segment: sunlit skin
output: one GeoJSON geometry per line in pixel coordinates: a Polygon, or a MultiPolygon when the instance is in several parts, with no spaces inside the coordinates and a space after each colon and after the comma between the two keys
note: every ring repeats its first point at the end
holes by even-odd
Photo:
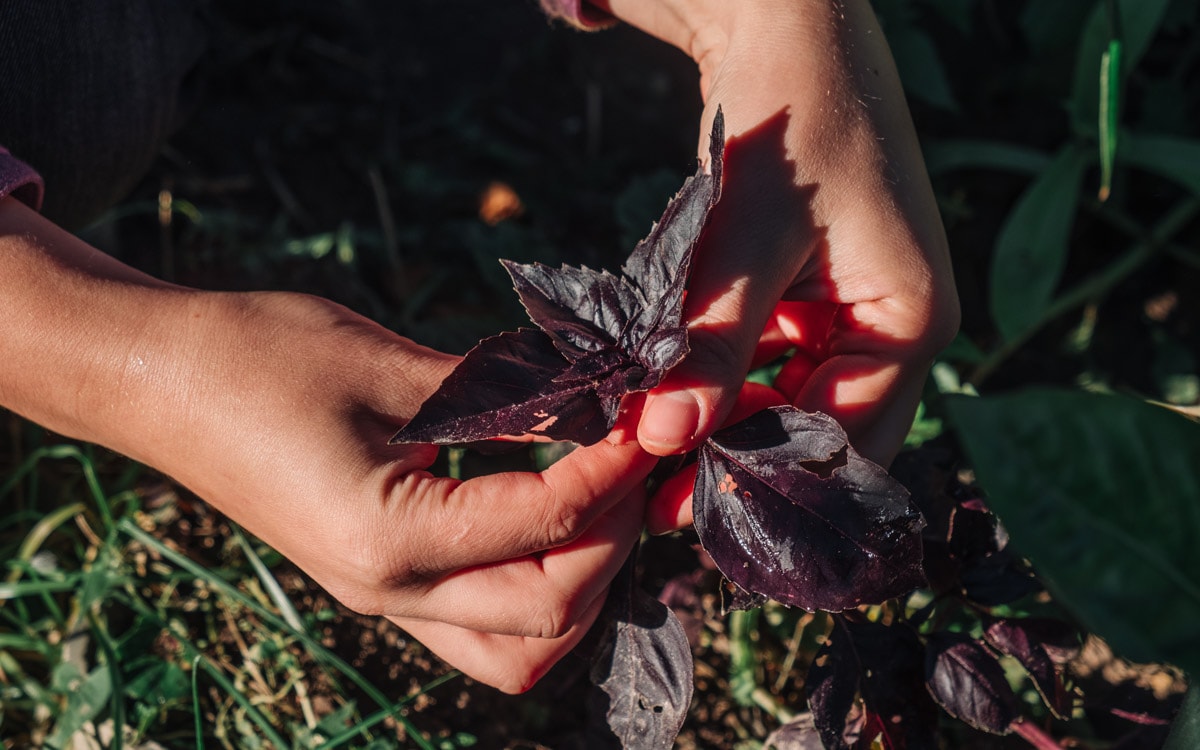
{"type": "Polygon", "coordinates": [[[763,331],[776,332],[775,317],[801,349],[787,394],[798,407],[832,414],[846,427],[855,448],[884,466],[895,456],[909,427],[932,356],[957,332],[959,313],[945,237],[899,81],[883,36],[866,0],[760,0],[732,3],[721,0],[605,0],[597,3],[629,23],[680,48],[697,62],[704,101],[697,154],[706,155],[705,137],[718,105],[724,113],[728,144],[723,196],[696,259],[684,313],[691,328],[692,355],[648,398],[638,437],[647,450],[664,455],[692,448],[727,418],[763,331]]]}
{"type": "Polygon", "coordinates": [[[438,451],[432,446],[390,446],[388,440],[458,361],[404,339],[334,303],[302,294],[214,294],[170,285],[122,265],[10,198],[0,201],[0,314],[12,324],[0,341],[0,403],[60,434],[104,445],[167,473],[286,555],[338,599],[358,611],[404,618],[404,626],[457,667],[506,691],[524,690],[577,641],[594,617],[607,586],[637,537],[644,517],[641,486],[655,459],[619,430],[596,446],[580,449],[542,473],[506,473],[463,482],[427,473],[438,451]]]}
{"type": "MultiPolygon", "coordinates": [[[[901,444],[931,357],[957,329],[958,311],[943,234],[893,66],[866,0],[611,0],[604,5],[622,19],[681,48],[696,60],[707,105],[698,128],[702,156],[717,104],[724,112],[729,143],[724,196],[697,257],[686,303],[693,353],[647,400],[639,422],[571,455],[544,473],[504,474],[463,482],[431,475],[432,446],[388,446],[388,441],[458,361],[408,341],[327,300],[289,293],[210,293],[169,285],[129,268],[53,226],[11,197],[0,201],[0,313],[11,325],[0,341],[0,404],[59,433],[104,445],[167,473],[282,552],[350,608],[389,617],[466,674],[510,692],[526,689],[578,642],[597,614],[605,589],[642,529],[645,501],[640,488],[655,459],[693,446],[730,417],[761,338],[764,356],[797,345],[801,353],[774,390],[748,389],[754,405],[783,398],[841,419],[861,453],[886,464],[901,444]]],[[[673,529],[691,520],[686,495],[663,493],[645,513],[653,530],[673,529]]],[[[631,420],[638,420],[639,400],[630,400],[631,420]]]]}

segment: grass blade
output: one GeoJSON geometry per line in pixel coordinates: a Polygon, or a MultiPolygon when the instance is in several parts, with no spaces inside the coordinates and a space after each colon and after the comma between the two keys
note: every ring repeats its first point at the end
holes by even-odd
{"type": "Polygon", "coordinates": [[[0,488],[0,500],[15,488],[16,484],[34,469],[39,462],[46,459],[73,459],[79,463],[87,485],[107,530],[112,530],[115,525],[108,499],[99,482],[92,460],[74,445],[62,444],[40,448],[32,452],[0,488]]]}
{"type": "Polygon", "coordinates": [[[239,527],[233,525],[233,535],[236,541],[243,551],[274,605],[278,608],[283,619],[296,631],[304,631],[305,627],[298,613],[278,582],[262,561],[260,556],[255,552],[239,527]]]}
{"type": "MultiPolygon", "coordinates": [[[[374,685],[363,677],[360,673],[306,632],[292,628],[287,622],[189,558],[167,547],[127,518],[123,518],[117,525],[120,531],[153,549],[165,559],[196,577],[205,580],[217,591],[253,611],[267,623],[298,639],[313,655],[318,661],[341,672],[381,708],[390,708],[396,703],[389,699],[374,685]]],[[[423,750],[434,750],[417,729],[406,717],[398,716],[409,738],[423,750]]]]}
{"type": "MultiPolygon", "coordinates": [[[[389,708],[382,708],[364,719],[354,726],[349,728],[329,739],[318,747],[317,750],[334,750],[349,741],[362,735],[377,724],[395,715],[422,695],[459,676],[459,672],[455,670],[439,677],[422,686],[420,690],[406,697],[389,708]]],[[[404,717],[398,717],[403,722],[407,721],[404,717]]]]}
{"type": "Polygon", "coordinates": [[[113,736],[110,750],[122,750],[124,746],[124,731],[126,726],[123,695],[124,683],[115,646],[106,630],[93,611],[89,611],[87,617],[93,633],[104,654],[112,685],[111,700],[111,718],[113,725],[113,736]]]}
{"type": "MultiPolygon", "coordinates": [[[[85,509],[84,503],[76,502],[58,509],[48,514],[38,521],[22,541],[15,560],[25,563],[29,562],[37,551],[54,530],[71,518],[85,509]]],[[[18,581],[22,572],[22,568],[18,566],[13,568],[8,575],[6,583],[12,584],[18,581]]]]}
{"type": "Polygon", "coordinates": [[[1118,141],[1119,112],[1120,108],[1122,43],[1119,39],[1112,39],[1101,58],[1099,111],[1099,140],[1101,175],[1101,182],[1098,197],[1101,202],[1106,201],[1111,192],[1112,178],[1118,141]]]}
{"type": "MultiPolygon", "coordinates": [[[[270,721],[225,675],[222,670],[203,654],[201,650],[183,633],[161,618],[138,597],[122,597],[130,607],[168,633],[174,638],[192,660],[194,666],[198,665],[216,685],[238,704],[250,719],[276,748],[282,749],[291,747],[274,728],[270,721]]],[[[193,680],[197,679],[193,670],[193,680]]]]}
{"type": "Polygon", "coordinates": [[[191,687],[192,691],[192,705],[194,721],[195,743],[196,750],[204,750],[203,729],[201,715],[198,684],[198,667],[200,659],[199,654],[192,659],[191,687]]]}
{"type": "Polygon", "coordinates": [[[76,576],[62,581],[35,581],[20,583],[0,583],[0,601],[20,598],[34,594],[55,593],[75,590],[79,585],[80,576],[76,576]]]}

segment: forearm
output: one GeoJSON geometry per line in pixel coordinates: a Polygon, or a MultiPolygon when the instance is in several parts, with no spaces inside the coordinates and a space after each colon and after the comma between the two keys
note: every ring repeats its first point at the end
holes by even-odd
{"type": "Polygon", "coordinates": [[[13,198],[0,199],[0,314],[7,323],[7,332],[0,340],[0,404],[61,434],[103,444],[145,460],[132,436],[146,432],[147,422],[160,418],[157,378],[170,378],[162,366],[172,359],[169,350],[179,346],[179,325],[200,293],[166,284],[122,264],[47,221],[13,198]]]}

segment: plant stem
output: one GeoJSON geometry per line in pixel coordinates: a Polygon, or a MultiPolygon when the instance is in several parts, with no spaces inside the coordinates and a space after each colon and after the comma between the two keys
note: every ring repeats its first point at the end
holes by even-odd
{"type": "Polygon", "coordinates": [[[1035,724],[1022,717],[1015,720],[1010,726],[1013,732],[1039,750],[1062,750],[1062,746],[1041,728],[1035,724]]]}
{"type": "Polygon", "coordinates": [[[758,625],[759,609],[732,611],[729,616],[730,682],[732,696],[738,705],[748,706],[756,702],[753,697],[753,693],[758,686],[756,677],[757,661],[752,640],[752,634],[758,625]]]}
{"type": "Polygon", "coordinates": [[[124,687],[123,678],[115,646],[106,628],[93,611],[88,611],[87,618],[98,643],[105,656],[106,666],[109,671],[111,683],[110,703],[114,732],[109,750],[121,750],[124,746],[124,734],[126,725],[124,701],[124,687]]]}
{"type": "Polygon", "coordinates": [[[984,359],[976,368],[967,381],[976,387],[1023,345],[1046,324],[1069,311],[1103,296],[1156,254],[1159,249],[1164,246],[1200,212],[1200,197],[1194,196],[1183,201],[1164,217],[1147,237],[1102,271],[1090,277],[1057,298],[1051,303],[1038,321],[1004,343],[984,359]]]}

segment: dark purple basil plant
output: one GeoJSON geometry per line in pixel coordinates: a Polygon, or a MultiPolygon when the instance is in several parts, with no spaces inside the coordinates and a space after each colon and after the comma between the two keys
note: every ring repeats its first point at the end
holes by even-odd
{"type": "MultiPolygon", "coordinates": [[[[592,269],[503,262],[535,327],[486,338],[469,353],[392,442],[451,444],[531,434],[588,445],[599,441],[614,427],[623,397],[655,387],[690,350],[681,308],[690,265],[710,212],[720,198],[724,150],[723,118],[719,111],[710,138],[710,165],[689,178],[617,275],[592,269]]],[[[717,432],[700,447],[693,505],[699,539],[725,577],[736,586],[732,607],[752,606],[768,598],[796,607],[837,612],[903,595],[923,583],[921,530],[925,522],[902,485],[852,449],[842,428],[830,417],[780,405],[717,432]]],[[[669,747],[683,722],[691,692],[691,656],[682,630],[667,607],[630,586],[614,586],[603,619],[608,646],[600,648],[592,678],[609,699],[608,725],[622,747],[669,747]]]]}

